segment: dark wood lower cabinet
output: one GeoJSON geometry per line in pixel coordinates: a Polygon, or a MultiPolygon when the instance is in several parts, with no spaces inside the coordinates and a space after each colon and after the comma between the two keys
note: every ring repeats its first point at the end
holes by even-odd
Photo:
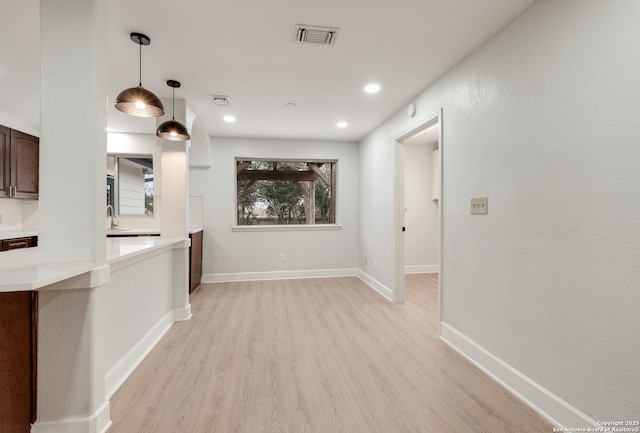
{"type": "Polygon", "coordinates": [[[29,237],[9,239],[1,241],[1,250],[6,251],[16,249],[33,247],[37,246],[37,237],[29,237]]]}
{"type": "Polygon", "coordinates": [[[189,259],[190,270],[189,285],[189,293],[192,293],[201,284],[202,274],[202,257],[203,235],[203,231],[199,231],[189,235],[191,240],[191,243],[189,259]]]}
{"type": "Polygon", "coordinates": [[[36,410],[36,374],[37,322],[37,292],[8,292],[0,294],[0,433],[30,433],[30,423],[35,422],[36,410]]]}

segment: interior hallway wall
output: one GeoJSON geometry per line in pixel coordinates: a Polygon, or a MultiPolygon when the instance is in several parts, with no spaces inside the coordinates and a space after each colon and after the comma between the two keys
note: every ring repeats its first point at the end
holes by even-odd
{"type": "Polygon", "coordinates": [[[393,286],[394,208],[394,140],[421,124],[443,108],[443,195],[442,322],[464,341],[485,354],[560,399],[556,405],[567,405],[585,420],[637,420],[640,403],[640,285],[640,218],[640,128],[640,87],[637,80],[640,67],[640,3],[629,0],[602,1],[598,0],[540,0],[416,98],[417,117],[408,119],[404,108],[360,142],[360,257],[384,257],[390,266],[378,270],[378,281],[393,286]],[[469,215],[471,197],[489,197],[489,215],[469,215]]]}

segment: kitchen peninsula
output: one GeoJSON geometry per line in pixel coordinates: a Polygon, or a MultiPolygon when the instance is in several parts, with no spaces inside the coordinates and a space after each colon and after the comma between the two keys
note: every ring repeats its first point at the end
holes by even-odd
{"type": "MultiPolygon", "coordinates": [[[[175,321],[188,319],[191,315],[189,305],[175,288],[184,291],[185,267],[181,270],[173,265],[184,256],[184,250],[189,247],[189,239],[177,237],[106,238],[106,263],[98,266],[93,263],[67,263],[55,265],[38,265],[38,247],[4,252],[0,256],[0,296],[15,313],[24,315],[2,326],[15,326],[23,341],[6,346],[20,348],[14,356],[4,357],[14,364],[4,366],[19,372],[26,364],[29,370],[8,379],[19,393],[10,403],[16,407],[5,408],[8,415],[29,422],[36,421],[36,400],[40,401],[47,389],[40,390],[36,378],[46,373],[50,366],[45,366],[43,371],[36,371],[36,351],[45,356],[54,349],[60,338],[55,334],[64,330],[56,324],[67,311],[65,293],[95,289],[96,300],[93,308],[96,340],[96,354],[100,353],[102,383],[97,384],[108,399],[175,321]]],[[[10,331],[0,335],[4,337],[19,335],[10,331]]]]}
{"type": "MultiPolygon", "coordinates": [[[[16,250],[6,252],[0,256],[0,292],[46,290],[53,284],[72,278],[77,278],[95,270],[95,265],[91,263],[68,263],[48,265],[38,265],[37,247],[33,248],[16,250]]],[[[106,263],[112,267],[119,269],[151,256],[157,255],[168,249],[174,248],[176,244],[187,242],[184,238],[165,238],[147,236],[149,237],[119,237],[106,239],[106,263]]]]}

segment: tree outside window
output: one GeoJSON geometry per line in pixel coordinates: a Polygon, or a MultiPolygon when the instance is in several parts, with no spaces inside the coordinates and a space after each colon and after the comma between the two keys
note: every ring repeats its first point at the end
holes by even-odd
{"type": "Polygon", "coordinates": [[[337,161],[315,160],[304,161],[298,160],[252,160],[236,158],[237,186],[237,225],[280,225],[303,224],[335,224],[336,207],[335,194],[336,172],[337,161]]]}

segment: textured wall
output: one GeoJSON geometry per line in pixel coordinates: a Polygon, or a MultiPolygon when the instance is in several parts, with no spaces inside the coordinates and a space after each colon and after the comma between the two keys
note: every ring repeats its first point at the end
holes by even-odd
{"type": "MultiPolygon", "coordinates": [[[[637,80],[640,67],[640,4],[634,1],[539,1],[497,35],[416,98],[418,114],[409,120],[403,110],[361,142],[361,173],[370,173],[383,165],[372,158],[390,159],[394,138],[423,122],[427,115],[443,107],[443,321],[595,420],[638,419],[640,403],[640,276],[640,145],[640,87],[637,80]],[[469,199],[480,196],[489,196],[489,215],[469,215],[469,199]]],[[[374,212],[381,207],[362,174],[361,190],[362,254],[382,254],[393,249],[392,237],[376,244],[368,239],[378,226],[393,224],[389,212],[374,212]],[[366,214],[376,215],[373,221],[365,219],[366,214]]],[[[376,184],[393,183],[393,173],[381,172],[376,184]]],[[[393,206],[393,193],[383,189],[384,207],[393,206]]]]}

